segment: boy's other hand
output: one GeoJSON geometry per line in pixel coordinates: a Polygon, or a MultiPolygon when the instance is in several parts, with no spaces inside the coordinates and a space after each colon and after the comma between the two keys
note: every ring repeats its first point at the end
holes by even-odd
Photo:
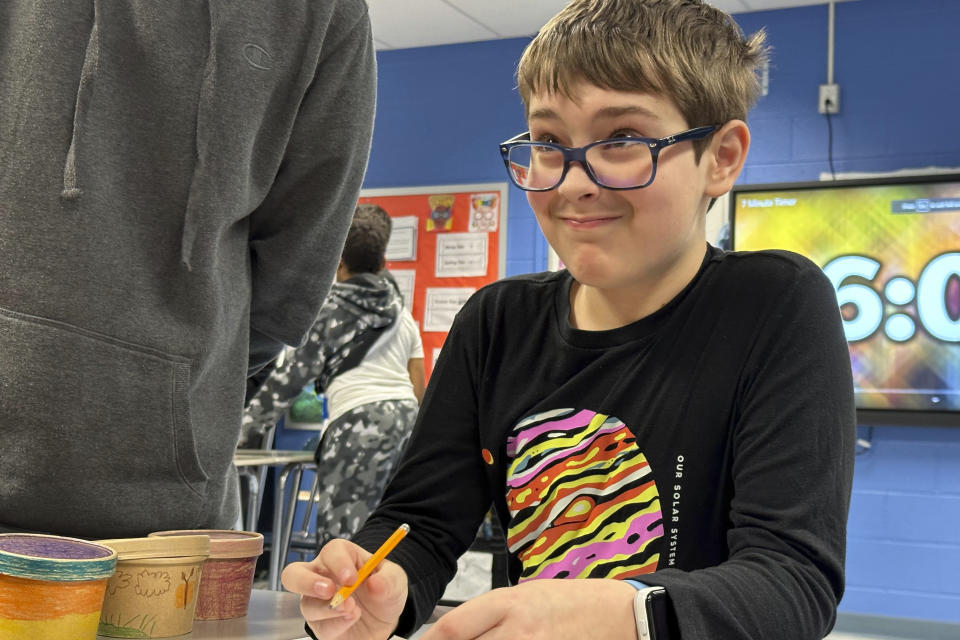
{"type": "Polygon", "coordinates": [[[605,579],[544,579],[528,581],[518,585],[490,591],[457,607],[442,617],[422,636],[421,640],[513,640],[520,638],[527,640],[581,640],[585,638],[602,638],[612,640],[636,640],[637,636],[633,612],[634,587],[619,580],[605,579]]]}
{"type": "Polygon", "coordinates": [[[327,543],[313,561],[292,563],[283,570],[280,581],[287,590],[301,595],[300,611],[317,638],[347,640],[385,640],[390,637],[397,624],[407,598],[407,577],[402,567],[385,559],[342,604],[334,609],[329,609],[329,603],[340,586],[352,584],[357,580],[357,571],[372,554],[347,540],[335,539],[327,543]]]}

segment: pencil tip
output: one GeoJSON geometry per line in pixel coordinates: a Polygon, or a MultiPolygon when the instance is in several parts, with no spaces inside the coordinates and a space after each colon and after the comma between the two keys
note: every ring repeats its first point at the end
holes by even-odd
{"type": "Polygon", "coordinates": [[[329,609],[334,609],[344,602],[344,597],[340,593],[336,593],[332,599],[329,604],[329,609]]]}

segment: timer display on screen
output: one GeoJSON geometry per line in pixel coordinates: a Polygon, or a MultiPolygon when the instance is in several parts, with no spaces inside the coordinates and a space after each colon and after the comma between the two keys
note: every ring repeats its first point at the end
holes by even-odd
{"type": "Polygon", "coordinates": [[[915,336],[919,327],[933,338],[948,343],[960,343],[960,252],[951,252],[934,257],[926,264],[915,282],[904,276],[893,276],[879,289],[875,280],[882,263],[872,257],[856,255],[838,256],[822,267],[834,286],[843,315],[845,336],[850,343],[868,339],[880,329],[890,341],[906,342],[915,336]],[[884,306],[894,306],[897,310],[888,314],[884,306]]]}
{"type": "Polygon", "coordinates": [[[805,255],[821,267],[835,288],[850,352],[859,409],[960,410],[960,177],[950,181],[884,184],[828,183],[765,191],[735,191],[733,195],[733,246],[734,250],[785,249],[805,255]]]}

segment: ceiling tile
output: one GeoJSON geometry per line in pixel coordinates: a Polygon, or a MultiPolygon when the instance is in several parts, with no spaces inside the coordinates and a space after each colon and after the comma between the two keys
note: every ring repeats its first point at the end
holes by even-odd
{"type": "Polygon", "coordinates": [[[541,0],[521,2],[517,0],[445,0],[451,5],[488,27],[502,37],[521,37],[535,34],[547,21],[567,4],[568,0],[541,0]]]}
{"type": "MultiPolygon", "coordinates": [[[[745,6],[747,11],[761,11],[815,5],[828,5],[828,0],[741,0],[745,6]]],[[[835,0],[839,2],[849,1],[847,0],[835,0]]]]}
{"type": "MultiPolygon", "coordinates": [[[[528,36],[536,33],[544,23],[566,4],[568,0],[367,0],[377,49],[394,49],[528,36]]],[[[770,10],[819,4],[826,5],[829,0],[710,0],[711,4],[730,13],[770,10]]],[[[835,0],[841,3],[852,0],[835,0]]]]}
{"type": "Polygon", "coordinates": [[[374,39],[390,48],[404,48],[496,39],[498,34],[473,20],[457,9],[442,0],[366,0],[369,7],[374,39]]]}
{"type": "Polygon", "coordinates": [[[747,5],[745,4],[745,0],[709,0],[708,4],[728,13],[735,13],[742,12],[747,10],[747,5]]]}

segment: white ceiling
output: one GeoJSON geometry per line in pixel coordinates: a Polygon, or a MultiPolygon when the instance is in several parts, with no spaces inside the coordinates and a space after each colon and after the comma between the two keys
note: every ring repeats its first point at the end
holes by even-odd
{"type": "MultiPolygon", "coordinates": [[[[367,0],[370,13],[377,50],[406,48],[529,36],[535,34],[544,23],[564,6],[568,0],[367,0]]],[[[827,4],[827,0],[713,0],[709,3],[729,13],[739,13],[820,4],[827,4]]]]}

